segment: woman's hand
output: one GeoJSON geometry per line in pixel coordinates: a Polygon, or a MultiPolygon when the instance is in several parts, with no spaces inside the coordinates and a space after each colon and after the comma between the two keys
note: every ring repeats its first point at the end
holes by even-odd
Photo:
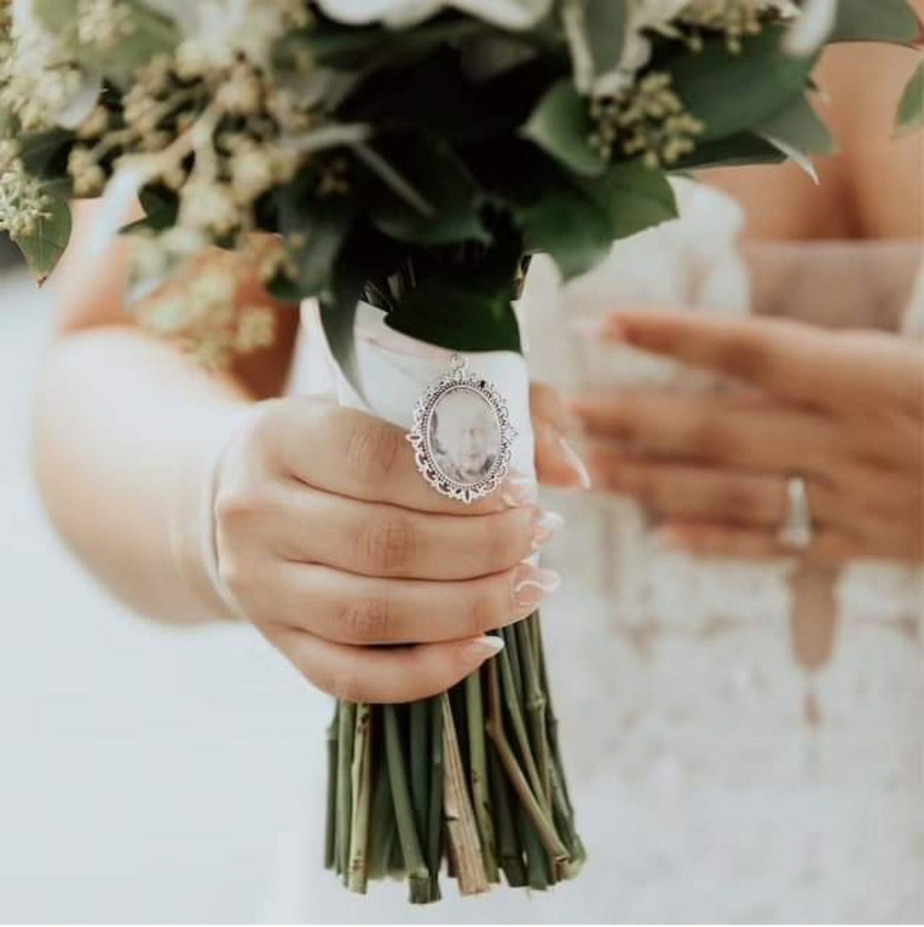
{"type": "Polygon", "coordinates": [[[324,399],[299,398],[264,402],[225,455],[218,473],[215,501],[218,574],[237,611],[253,623],[310,681],[326,692],[351,701],[402,702],[434,695],[463,679],[499,649],[499,639],[482,635],[529,615],[558,584],[557,575],[524,563],[553,533],[561,519],[534,506],[534,486],[513,477],[493,496],[467,507],[436,494],[417,473],[411,447],[400,429],[358,411],[341,408],[324,399]]]}
{"type": "Polygon", "coordinates": [[[721,393],[605,392],[583,395],[573,403],[595,445],[592,462],[595,480],[616,492],[634,496],[663,523],[659,533],[663,542],[706,555],[760,557],[790,553],[777,538],[787,513],[786,479],[794,474],[805,478],[815,535],[804,555],[811,561],[832,564],[864,557],[917,561],[924,557],[924,353],[895,336],[868,331],[832,332],[799,323],[762,319],[729,322],[706,315],[658,313],[613,314],[604,325],[603,338],[711,370],[745,386],[721,393]]]}

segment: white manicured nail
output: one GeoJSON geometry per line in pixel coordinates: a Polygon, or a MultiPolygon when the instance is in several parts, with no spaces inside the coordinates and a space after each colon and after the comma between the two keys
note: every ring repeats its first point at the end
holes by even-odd
{"type": "Polygon", "coordinates": [[[514,575],[514,586],[513,591],[515,606],[519,609],[534,609],[539,603],[558,589],[561,584],[561,576],[557,572],[537,567],[530,564],[521,564],[517,569],[514,575]]]}
{"type": "Polygon", "coordinates": [[[498,654],[505,646],[503,638],[499,636],[487,635],[480,639],[470,642],[465,649],[466,655],[471,657],[474,661],[480,663],[498,654]]]}
{"type": "Polygon", "coordinates": [[[565,524],[565,518],[558,513],[548,510],[537,510],[537,516],[533,528],[532,551],[537,552],[557,534],[565,524]]]}
{"type": "Polygon", "coordinates": [[[592,488],[592,481],[586,465],[567,439],[562,436],[559,440],[559,447],[561,452],[573,470],[581,488],[586,490],[592,488]]]}

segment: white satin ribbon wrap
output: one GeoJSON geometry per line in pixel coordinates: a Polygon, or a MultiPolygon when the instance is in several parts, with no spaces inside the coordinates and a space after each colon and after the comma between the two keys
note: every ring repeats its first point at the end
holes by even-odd
{"type": "MultiPolygon", "coordinates": [[[[357,309],[355,337],[357,364],[364,400],[345,378],[331,352],[321,325],[317,305],[313,300],[302,304],[303,337],[307,342],[308,361],[298,366],[289,392],[297,394],[334,393],[341,405],[365,411],[410,431],[416,402],[431,383],[448,372],[453,352],[418,340],[393,330],[385,324],[385,313],[362,302],[357,309]]],[[[471,370],[494,384],[507,401],[512,425],[518,431],[512,447],[511,469],[535,479],[534,446],[529,403],[529,379],[525,358],[513,351],[462,352],[471,370]]]]}

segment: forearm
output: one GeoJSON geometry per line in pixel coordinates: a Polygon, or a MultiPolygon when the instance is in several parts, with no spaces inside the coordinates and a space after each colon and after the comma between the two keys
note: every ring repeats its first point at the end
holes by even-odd
{"type": "Polygon", "coordinates": [[[229,617],[227,609],[213,590],[206,563],[205,520],[212,469],[237,424],[253,402],[242,386],[228,375],[206,373],[172,347],[128,326],[109,326],[74,332],[52,344],[37,395],[35,426],[35,464],[40,490],[52,522],[78,557],[119,598],[148,617],[176,623],[189,623],[229,617]]]}

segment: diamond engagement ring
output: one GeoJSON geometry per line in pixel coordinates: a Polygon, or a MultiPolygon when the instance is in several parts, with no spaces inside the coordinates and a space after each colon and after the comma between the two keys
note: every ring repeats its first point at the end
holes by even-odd
{"type": "Polygon", "coordinates": [[[786,484],[787,506],[785,518],[778,534],[778,541],[784,547],[795,552],[805,551],[811,543],[814,535],[813,523],[805,479],[795,475],[789,477],[786,484]]]}

